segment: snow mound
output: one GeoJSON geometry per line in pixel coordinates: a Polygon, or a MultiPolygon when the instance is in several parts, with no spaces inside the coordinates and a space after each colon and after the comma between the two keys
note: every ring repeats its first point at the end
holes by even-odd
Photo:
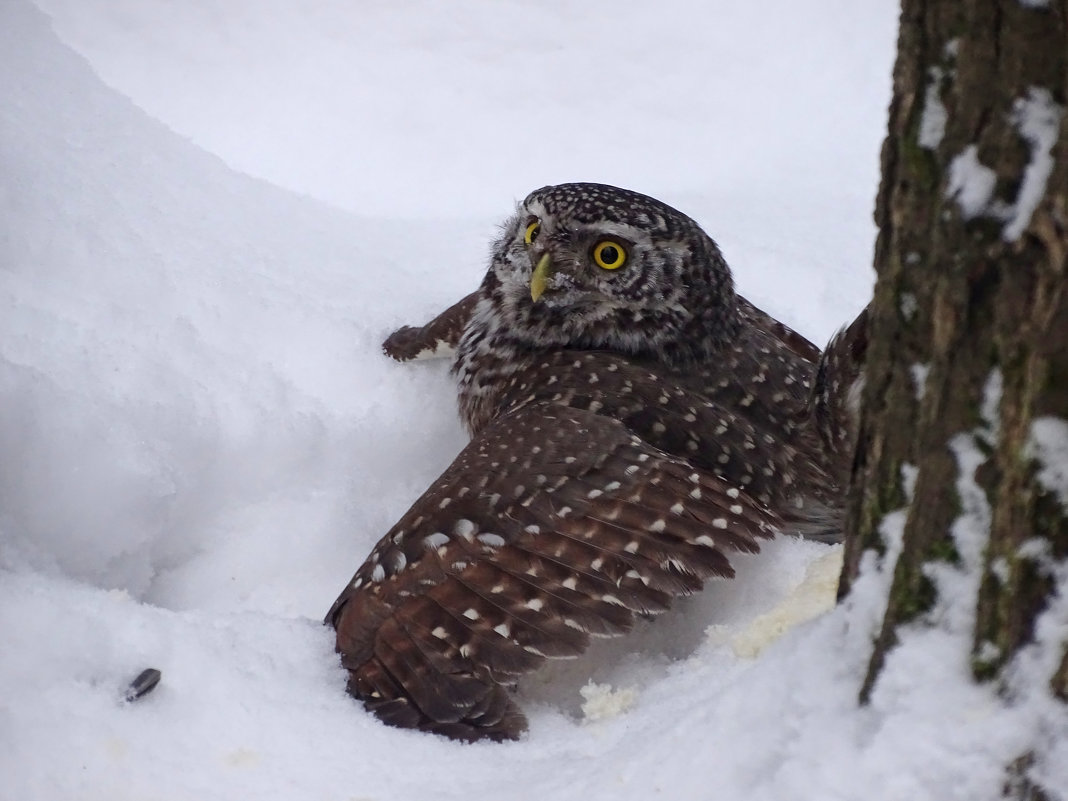
{"type": "Polygon", "coordinates": [[[731,647],[737,656],[743,658],[755,658],[771,643],[783,636],[789,629],[828,612],[834,607],[843,560],[841,547],[837,546],[807,565],[804,580],[771,610],[755,618],[748,627],[731,638],[731,647]]]}
{"type": "MultiPolygon", "coordinates": [[[[427,317],[475,287],[493,221],[472,203],[460,214],[381,212],[398,197],[344,212],[322,202],[374,196],[374,180],[352,167],[290,191],[262,180],[275,148],[314,117],[277,106],[294,53],[328,53],[333,76],[361,74],[321,40],[342,5],[308,3],[306,26],[279,5],[43,0],[68,36],[98,42],[97,56],[147,84],[126,89],[139,105],[102,82],[88,62],[59,41],[45,16],[25,0],[0,5],[0,557],[0,797],[15,799],[307,799],[634,798],[983,798],[1036,726],[1059,726],[1039,697],[1008,710],[991,691],[962,683],[961,642],[938,630],[903,639],[866,710],[855,706],[885,575],[873,562],[846,605],[803,623],[829,591],[833,550],[787,539],[737,560],[737,579],[714,583],[632,637],[598,643],[584,659],[553,665],[521,687],[532,730],[520,743],[467,745],[382,726],[349,697],[322,614],[372,544],[445,466],[464,443],[445,363],[399,366],[381,356],[378,343],[393,326],[427,317]],[[214,150],[250,154],[242,175],[199,146],[227,94],[212,95],[208,64],[261,74],[259,116],[236,125],[255,98],[244,94],[214,150]],[[162,671],[159,687],[135,703],[123,700],[128,682],[147,666],[162,671]],[[190,103],[180,115],[152,54],[171,54],[172,79],[190,103]],[[744,658],[705,637],[717,625],[759,656],[744,658]],[[249,32],[270,32],[258,45],[229,45],[249,32]],[[190,112],[200,97],[213,99],[199,118],[190,112]],[[264,42],[288,47],[280,60],[264,42]]],[[[848,165],[816,158],[798,172],[825,178],[749,186],[741,163],[709,192],[680,181],[669,199],[720,225],[743,291],[818,340],[839,327],[865,300],[878,121],[861,132],[844,102],[826,104],[842,140],[804,145],[871,163],[867,185],[835,194],[831,185],[857,185],[848,165]],[[735,201],[767,194],[763,205],[735,201]]],[[[479,17],[481,6],[450,7],[450,26],[424,26],[408,9],[365,10],[412,60],[455,50],[478,29],[508,88],[523,87],[505,35],[479,17]]],[[[603,0],[575,34],[538,22],[542,46],[588,50],[591,22],[616,8],[603,0]]],[[[562,156],[544,169],[528,156],[518,195],[547,180],[608,178],[572,172],[562,156]]],[[[725,53],[767,52],[770,74],[802,73],[805,62],[763,46],[755,35],[725,53]]],[[[402,116],[379,122],[401,142],[434,140],[432,127],[414,137],[402,116]]],[[[735,92],[766,112],[765,82],[740,82],[735,92]]],[[[1067,755],[1052,752],[1040,767],[1062,788],[1067,755]]],[[[501,122],[494,95],[487,97],[475,123],[501,122]]],[[[633,153],[598,142],[606,158],[636,163],[633,153]]],[[[868,64],[871,39],[847,47],[858,64],[868,64]]],[[[488,173],[475,173],[458,191],[474,198],[488,173]]],[[[589,92],[577,85],[555,102],[585,104],[589,92]]],[[[398,94],[396,81],[366,80],[384,95],[398,94]]],[[[638,119],[658,119],[645,90],[638,119]]],[[[758,152],[774,151],[774,132],[751,144],[758,152]]],[[[829,3],[821,21],[848,5],[829,3]]],[[[801,76],[824,88],[825,73],[801,76]]],[[[877,91],[861,81],[850,96],[877,91]]],[[[827,91],[859,79],[852,71],[827,91]]],[[[757,174],[780,178],[773,163],[757,174]]],[[[508,124],[529,129],[527,114],[508,124]]]]}

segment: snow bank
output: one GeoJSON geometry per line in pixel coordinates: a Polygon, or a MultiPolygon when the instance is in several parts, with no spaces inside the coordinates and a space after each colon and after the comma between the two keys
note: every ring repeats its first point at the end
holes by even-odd
{"type": "MultiPolygon", "coordinates": [[[[1039,701],[1008,711],[984,689],[960,683],[959,643],[938,630],[912,638],[891,659],[871,707],[858,711],[854,703],[886,576],[873,562],[848,605],[790,629],[784,622],[827,601],[826,547],[787,539],[738,561],[738,573],[625,640],[599,643],[585,659],[553,665],[522,687],[532,731],[521,743],[467,746],[381,726],[348,697],[321,615],[370,546],[463,444],[445,364],[399,366],[381,357],[377,344],[392,326],[428,315],[469,291],[480,278],[486,243],[510,199],[552,179],[612,179],[599,161],[577,174],[562,145],[513,138],[523,165],[497,183],[495,153],[459,184],[448,216],[430,189],[406,206],[401,181],[376,205],[341,202],[356,196],[334,149],[330,176],[315,172],[316,150],[284,145],[333,109],[288,107],[294,53],[322,59],[382,105],[407,85],[403,65],[422,71],[463,42],[503,72],[491,79],[525,97],[543,85],[521,70],[528,48],[579,50],[598,40],[595,12],[574,30],[534,20],[529,38],[488,24],[482,6],[462,7],[448,26],[435,27],[406,9],[367,8],[395,50],[376,79],[357,78],[361,55],[322,42],[341,6],[309,3],[302,25],[282,5],[43,1],[69,39],[96,42],[95,65],[108,62],[133,84],[138,105],[103,83],[27,1],[0,4],[0,559],[0,799],[308,799],[631,798],[980,798],[1035,725],[1053,726],[1039,701]],[[211,95],[207,63],[234,70],[259,92],[211,95]],[[163,671],[161,686],[135,704],[122,701],[124,685],[147,665],[163,671]],[[189,139],[234,156],[248,145],[244,175],[189,139]],[[279,147],[290,154],[289,177],[265,174],[279,147]],[[731,644],[746,631],[761,635],[742,657],[731,644]],[[264,177],[289,183],[318,199],[273,186],[264,177]],[[277,60],[265,42],[287,48],[277,60]]],[[[851,159],[821,162],[822,146],[803,136],[786,150],[816,155],[759,204],[771,166],[749,186],[743,160],[716,181],[625,182],[669,198],[715,224],[745,292],[817,339],[824,338],[862,305],[869,288],[870,206],[881,119],[859,128],[846,104],[827,113],[851,159]],[[864,183],[848,167],[871,159],[864,183]]],[[[742,40],[729,27],[715,30],[726,64],[765,53],[733,93],[769,113],[768,75],[818,83],[787,50],[775,61],[778,36],[742,40]]],[[[360,160],[377,183],[427,141],[477,159],[479,149],[379,113],[371,119],[397,147],[360,160]]],[[[512,134],[533,118],[502,116],[493,91],[483,88],[472,124],[496,120],[512,134]]],[[[658,95],[637,93],[650,141],[681,121],[656,117],[658,95]]],[[[576,85],[553,108],[586,103],[589,91],[576,85]]],[[[604,159],[627,160],[633,140],[606,147],[604,159]]],[[[773,153],[775,130],[745,146],[773,153]]],[[[866,61],[875,37],[842,52],[866,61]]],[[[860,74],[844,67],[837,93],[860,74]]],[[[827,3],[821,22],[851,4],[827,3]]],[[[889,27],[878,38],[888,68],[889,27]]],[[[801,119],[803,98],[785,109],[801,119]]]]}

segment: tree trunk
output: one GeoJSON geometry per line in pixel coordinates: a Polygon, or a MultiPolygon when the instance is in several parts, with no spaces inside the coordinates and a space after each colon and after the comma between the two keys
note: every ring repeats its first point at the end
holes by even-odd
{"type": "MultiPolygon", "coordinates": [[[[863,555],[872,550],[888,561],[896,558],[883,626],[876,640],[860,700],[866,703],[901,625],[946,625],[932,610],[946,602],[946,571],[966,582],[972,670],[977,681],[996,681],[1020,649],[1033,641],[1036,621],[1056,592],[1068,552],[1068,332],[1068,127],[1063,111],[1068,93],[1068,0],[903,0],[888,136],[882,152],[882,183],[877,201],[876,290],[872,305],[859,447],[854,468],[847,525],[849,536],[840,593],[844,598],[857,577],[863,555]]],[[[1061,643],[1061,655],[1049,678],[1052,692],[1068,700],[1068,643],[1061,643]]],[[[1021,799],[1030,791],[1022,779],[1005,792],[1021,799]]],[[[1007,775],[1026,769],[1030,756],[1024,753],[1007,775]]]]}

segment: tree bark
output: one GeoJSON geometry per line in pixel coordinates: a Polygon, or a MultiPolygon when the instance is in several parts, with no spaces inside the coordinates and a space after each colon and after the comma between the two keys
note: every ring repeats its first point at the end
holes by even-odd
{"type": "MultiPolygon", "coordinates": [[[[1018,651],[1033,640],[1036,620],[1058,590],[1052,567],[1068,558],[1068,492],[1044,471],[1043,438],[1068,432],[1068,125],[1064,111],[1068,89],[1068,0],[903,0],[888,136],[882,151],[882,182],[877,200],[876,289],[872,304],[859,445],[853,473],[847,524],[848,536],[840,596],[848,595],[866,551],[896,560],[884,619],[859,696],[866,703],[902,625],[937,625],[931,612],[939,602],[939,564],[973,577],[971,665],[976,681],[997,681],[1018,651]]],[[[1049,681],[1053,693],[1068,699],[1068,643],[1059,644],[1065,653],[1049,681]]]]}

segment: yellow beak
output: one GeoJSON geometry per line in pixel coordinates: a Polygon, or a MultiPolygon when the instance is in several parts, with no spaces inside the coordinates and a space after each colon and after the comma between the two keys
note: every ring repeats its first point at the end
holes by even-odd
{"type": "Polygon", "coordinates": [[[547,286],[548,281],[552,274],[552,268],[550,255],[546,253],[541,258],[536,266],[531,278],[530,286],[532,301],[537,302],[545,290],[547,286]]]}

